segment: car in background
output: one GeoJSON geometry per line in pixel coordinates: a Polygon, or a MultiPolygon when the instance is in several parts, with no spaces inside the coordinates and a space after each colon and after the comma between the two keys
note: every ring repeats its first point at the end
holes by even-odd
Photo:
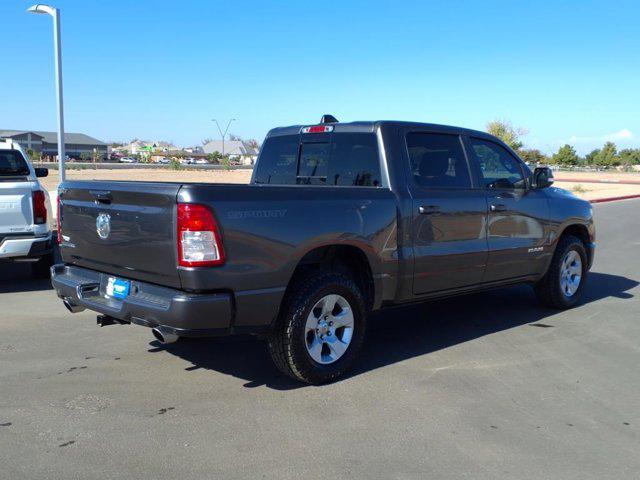
{"type": "Polygon", "coordinates": [[[124,157],[120,159],[120,163],[125,163],[130,164],[137,163],[137,160],[134,158],[128,157],[124,157]]]}
{"type": "Polygon", "coordinates": [[[170,163],[170,159],[166,157],[165,157],[158,159],[157,163],[162,164],[168,164],[170,163]]]}
{"type": "Polygon", "coordinates": [[[53,259],[51,224],[52,212],[48,192],[40,184],[37,178],[48,176],[48,169],[33,167],[19,145],[9,140],[0,140],[0,260],[23,261],[31,262],[33,266],[32,273],[37,277],[48,278],[53,259]]]}
{"type": "Polygon", "coordinates": [[[204,158],[200,158],[196,160],[195,159],[195,164],[201,165],[204,164],[209,164],[208,160],[207,160],[204,158]]]}

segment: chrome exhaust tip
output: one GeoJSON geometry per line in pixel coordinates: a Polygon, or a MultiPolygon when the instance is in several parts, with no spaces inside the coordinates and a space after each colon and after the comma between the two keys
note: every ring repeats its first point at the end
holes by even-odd
{"type": "Polygon", "coordinates": [[[69,312],[73,313],[77,313],[81,312],[85,310],[85,307],[79,305],[74,302],[69,298],[64,298],[63,301],[64,306],[66,307],[69,312]]]}
{"type": "Polygon", "coordinates": [[[162,344],[170,344],[176,342],[179,338],[179,336],[161,327],[152,328],[152,332],[155,338],[162,344]]]}

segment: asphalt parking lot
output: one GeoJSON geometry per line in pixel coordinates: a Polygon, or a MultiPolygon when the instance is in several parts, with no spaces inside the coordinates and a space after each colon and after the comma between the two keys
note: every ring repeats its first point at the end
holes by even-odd
{"type": "Polygon", "coordinates": [[[0,478],[168,478],[274,478],[471,478],[566,479],[639,478],[640,462],[640,200],[597,205],[598,250],[582,306],[562,313],[539,307],[529,287],[520,287],[386,311],[373,316],[363,357],[354,372],[344,380],[322,387],[301,386],[277,373],[262,342],[248,338],[231,341],[189,340],[162,348],[146,328],[126,326],[96,327],[93,313],[68,314],[46,282],[29,280],[29,269],[23,265],[0,265],[0,478]]]}

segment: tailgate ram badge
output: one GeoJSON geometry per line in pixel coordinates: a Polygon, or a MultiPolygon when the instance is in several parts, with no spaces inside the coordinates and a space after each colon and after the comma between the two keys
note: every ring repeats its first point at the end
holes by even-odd
{"type": "Polygon", "coordinates": [[[108,238],[111,230],[110,219],[111,218],[109,214],[101,213],[96,217],[96,231],[99,237],[104,240],[108,238]]]}

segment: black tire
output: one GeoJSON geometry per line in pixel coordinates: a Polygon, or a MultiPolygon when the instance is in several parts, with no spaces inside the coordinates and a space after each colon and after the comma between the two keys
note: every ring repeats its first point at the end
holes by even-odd
{"type": "Polygon", "coordinates": [[[587,273],[588,258],[584,245],[577,237],[570,235],[564,235],[559,240],[555,250],[554,255],[548,270],[544,277],[533,287],[539,300],[543,305],[558,309],[567,309],[576,305],[580,300],[585,284],[587,273]],[[566,255],[572,250],[577,252],[581,260],[582,273],[579,286],[576,292],[572,296],[567,296],[563,291],[561,287],[561,272],[562,262],[566,255]]]}
{"type": "Polygon", "coordinates": [[[278,321],[274,330],[268,337],[268,345],[271,356],[278,369],[288,376],[305,383],[317,385],[333,381],[345,373],[352,365],[361,349],[365,334],[366,322],[366,310],[363,295],[355,282],[348,275],[332,271],[321,271],[304,278],[288,293],[284,301],[278,321]],[[307,350],[306,325],[307,318],[315,304],[328,294],[336,294],[341,296],[349,303],[354,317],[354,326],[351,341],[344,354],[332,363],[324,364],[315,361],[307,350]]]}
{"type": "Polygon", "coordinates": [[[33,278],[46,279],[50,278],[50,268],[54,263],[54,259],[53,254],[49,254],[42,257],[37,261],[32,263],[32,274],[33,278]]]}

